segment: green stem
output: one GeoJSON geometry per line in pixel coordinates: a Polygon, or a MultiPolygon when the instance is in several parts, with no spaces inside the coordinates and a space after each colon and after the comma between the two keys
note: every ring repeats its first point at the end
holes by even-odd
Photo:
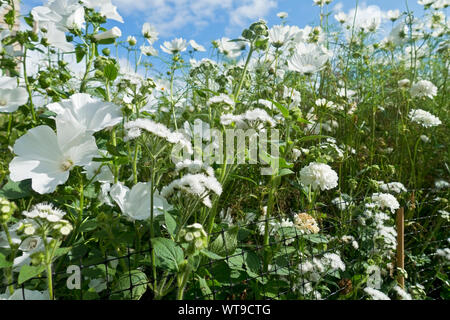
{"type": "Polygon", "coordinates": [[[33,124],[36,125],[37,123],[36,112],[35,114],[34,106],[32,98],[32,93],[31,86],[28,80],[26,64],[27,52],[27,48],[26,45],[24,50],[23,65],[23,69],[24,79],[26,87],[29,97],[29,104],[30,110],[32,117],[33,124]]]}
{"type": "Polygon", "coordinates": [[[250,60],[254,50],[253,43],[251,43],[249,53],[246,60],[242,76],[238,87],[235,94],[234,95],[235,102],[239,101],[238,100],[239,94],[241,90],[246,74],[250,60]]]}

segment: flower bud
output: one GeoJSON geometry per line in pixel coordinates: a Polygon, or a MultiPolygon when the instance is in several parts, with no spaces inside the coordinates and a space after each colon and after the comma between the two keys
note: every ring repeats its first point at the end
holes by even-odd
{"type": "Polygon", "coordinates": [[[113,27],[113,28],[100,34],[98,34],[94,35],[95,40],[99,41],[104,40],[117,38],[121,36],[122,35],[121,30],[117,27],[113,27]]]}

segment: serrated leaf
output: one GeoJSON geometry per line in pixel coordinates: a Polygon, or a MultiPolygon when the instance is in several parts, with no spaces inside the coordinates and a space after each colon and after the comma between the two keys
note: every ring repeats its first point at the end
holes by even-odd
{"type": "Polygon", "coordinates": [[[166,211],[164,213],[165,222],[167,227],[168,232],[173,236],[175,235],[176,225],[176,221],[172,216],[171,214],[166,211]]]}
{"type": "Polygon", "coordinates": [[[118,74],[118,70],[117,66],[111,63],[110,63],[106,65],[104,69],[104,74],[106,78],[110,81],[114,81],[117,78],[118,74]]]}
{"type": "Polygon", "coordinates": [[[178,267],[180,263],[184,260],[183,250],[173,241],[169,239],[163,238],[152,238],[152,244],[154,248],[156,255],[158,259],[157,263],[159,267],[173,271],[178,271],[178,267]]]}
{"type": "Polygon", "coordinates": [[[81,45],[77,45],[75,48],[76,59],[77,63],[80,63],[83,59],[86,53],[85,48],[81,45]]]}

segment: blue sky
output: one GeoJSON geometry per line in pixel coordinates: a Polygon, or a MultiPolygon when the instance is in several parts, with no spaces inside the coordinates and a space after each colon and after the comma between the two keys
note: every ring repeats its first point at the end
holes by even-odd
{"type": "MultiPolygon", "coordinates": [[[[243,28],[262,17],[271,25],[278,24],[281,20],[275,15],[281,11],[289,12],[288,23],[301,27],[318,23],[320,8],[313,5],[313,0],[111,0],[116,5],[125,22],[124,24],[112,20],[107,26],[118,26],[122,31],[122,35],[139,35],[143,22],[149,22],[157,26],[160,33],[160,42],[177,37],[182,37],[188,39],[195,39],[198,43],[208,46],[212,40],[225,36],[232,38],[239,36],[243,28]]],[[[418,5],[416,0],[359,0],[360,6],[377,5],[384,11],[392,9],[405,9],[405,2],[407,2],[411,10],[418,13],[422,13],[422,6],[418,5]]],[[[347,12],[356,5],[356,0],[334,0],[329,7],[333,10],[336,6],[342,11],[347,12]]],[[[40,0],[22,0],[24,11],[44,2],[40,0]]]]}
{"type": "MultiPolygon", "coordinates": [[[[226,36],[232,38],[239,37],[243,29],[260,18],[264,18],[270,26],[281,23],[276,14],[282,10],[290,14],[287,20],[288,24],[303,27],[307,25],[318,25],[320,8],[313,5],[313,0],[111,0],[116,7],[126,23],[122,23],[112,20],[107,23],[106,27],[118,26],[122,31],[122,36],[121,40],[125,40],[128,35],[140,36],[143,23],[148,22],[156,26],[160,34],[159,39],[153,46],[163,55],[159,47],[163,42],[180,36],[188,40],[193,39],[207,48],[211,48],[211,41],[226,36]]],[[[395,9],[405,10],[407,2],[410,9],[415,12],[417,17],[423,14],[423,7],[417,4],[417,0],[359,0],[359,6],[364,7],[375,5],[385,12],[395,9]]],[[[327,7],[334,12],[331,16],[332,23],[336,23],[333,14],[341,11],[348,13],[356,4],[357,0],[332,0],[334,1],[327,7]]],[[[22,12],[26,13],[33,7],[47,1],[39,0],[22,0],[22,12]]],[[[195,56],[201,58],[208,56],[208,53],[200,53],[195,56]]],[[[121,51],[119,56],[126,57],[125,51],[121,51]]]]}

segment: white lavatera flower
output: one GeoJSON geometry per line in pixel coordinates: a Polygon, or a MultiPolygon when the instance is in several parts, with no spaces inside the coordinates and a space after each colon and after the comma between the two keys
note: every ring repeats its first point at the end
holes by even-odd
{"type": "Polygon", "coordinates": [[[122,23],[124,22],[123,19],[117,11],[117,7],[112,4],[111,0],[82,0],[82,3],[87,7],[93,9],[98,9],[100,13],[101,14],[107,18],[110,19],[118,21],[122,23]]]}
{"type": "Polygon", "coordinates": [[[28,100],[28,94],[25,88],[17,87],[17,79],[15,78],[3,76],[4,77],[0,77],[0,112],[5,112],[9,113],[14,112],[18,109],[18,107],[25,104],[28,100]]]}
{"type": "Polygon", "coordinates": [[[184,52],[187,48],[188,45],[186,40],[181,38],[176,38],[172,40],[164,42],[164,46],[162,45],[160,46],[163,51],[169,54],[175,54],[180,52],[184,52]]]}
{"type": "Polygon", "coordinates": [[[84,93],[78,93],[73,95],[68,99],[47,105],[47,109],[57,114],[56,118],[57,128],[59,124],[69,123],[69,125],[64,127],[68,128],[72,127],[78,131],[73,133],[76,134],[81,131],[93,134],[92,133],[114,126],[122,121],[122,115],[121,108],[113,103],[101,101],[101,100],[84,93]]]}
{"type": "Polygon", "coordinates": [[[97,148],[95,139],[92,135],[85,133],[80,133],[79,129],[68,123],[57,123],[57,135],[49,126],[43,125],[31,129],[24,135],[15,141],[13,150],[17,156],[9,163],[10,177],[12,181],[20,181],[28,179],[32,179],[32,189],[41,194],[49,193],[55,191],[57,186],[65,183],[69,177],[70,170],[75,166],[83,166],[89,164],[93,157],[97,155],[97,148]]]}
{"type": "MultiPolygon", "coordinates": [[[[130,189],[120,182],[113,185],[110,190],[110,196],[119,206],[123,214],[132,220],[145,220],[150,218],[151,214],[150,209],[150,205],[151,183],[145,183],[139,182],[130,189]]],[[[156,216],[164,213],[164,210],[169,210],[171,206],[170,206],[165,198],[161,196],[156,189],[153,196],[153,202],[154,216],[156,216]]]]}

